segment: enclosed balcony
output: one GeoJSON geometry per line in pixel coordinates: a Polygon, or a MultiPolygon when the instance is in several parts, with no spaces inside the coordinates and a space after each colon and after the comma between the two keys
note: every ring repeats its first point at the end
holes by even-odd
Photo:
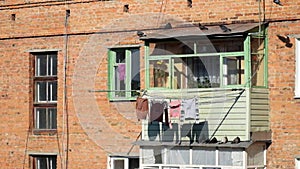
{"type": "Polygon", "coordinates": [[[155,168],[178,168],[178,162],[171,162],[168,156],[174,156],[171,154],[177,152],[182,155],[183,161],[179,167],[204,168],[251,168],[256,165],[264,168],[264,161],[250,163],[252,158],[246,159],[250,156],[257,158],[250,154],[257,150],[256,154],[263,153],[266,148],[266,139],[253,139],[255,134],[269,131],[269,97],[267,85],[267,78],[266,33],[265,28],[256,24],[237,24],[226,27],[229,31],[223,31],[224,27],[212,26],[205,30],[196,30],[192,28],[173,29],[151,35],[144,38],[146,47],[145,54],[146,71],[145,78],[145,83],[150,109],[148,116],[142,120],[142,137],[137,143],[141,148],[141,157],[147,159],[140,164],[144,168],[151,166],[155,168]],[[206,154],[211,152],[210,162],[199,163],[193,158],[204,155],[199,152],[206,154]],[[226,153],[231,152],[229,156],[234,160],[239,159],[238,162],[231,162],[222,166],[223,160],[228,161],[222,154],[223,149],[226,153]],[[156,103],[164,103],[164,110],[157,116],[156,103]],[[172,115],[171,111],[174,106],[180,111],[176,116],[172,115]],[[158,155],[160,159],[155,158],[157,151],[167,156],[158,155]],[[152,153],[149,158],[153,159],[147,162],[150,149],[152,153]],[[239,139],[237,143],[233,145],[235,139],[239,139]]]}

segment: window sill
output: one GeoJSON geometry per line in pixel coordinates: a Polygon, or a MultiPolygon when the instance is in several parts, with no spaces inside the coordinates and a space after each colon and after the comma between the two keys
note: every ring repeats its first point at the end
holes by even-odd
{"type": "Polygon", "coordinates": [[[33,134],[36,135],[53,135],[57,134],[57,129],[33,129],[33,134]]]}
{"type": "Polygon", "coordinates": [[[300,99],[300,95],[296,95],[298,96],[294,96],[294,99],[300,99]]]}

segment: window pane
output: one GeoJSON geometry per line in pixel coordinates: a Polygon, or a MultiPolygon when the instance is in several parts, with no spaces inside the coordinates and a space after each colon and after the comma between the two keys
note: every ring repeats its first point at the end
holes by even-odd
{"type": "Polygon", "coordinates": [[[48,82],[48,101],[57,101],[57,81],[52,81],[54,82],[48,82]]]}
{"type": "Polygon", "coordinates": [[[115,78],[114,76],[115,82],[115,90],[118,90],[115,93],[115,97],[125,97],[125,91],[119,91],[121,90],[125,90],[126,88],[125,83],[126,69],[126,65],[125,63],[121,63],[114,67],[116,68],[114,70],[115,74],[115,78]]]}
{"type": "Polygon", "coordinates": [[[264,75],[265,69],[264,71],[265,66],[265,62],[264,47],[264,39],[262,38],[252,38],[251,41],[251,69],[252,85],[255,86],[262,86],[266,85],[264,83],[265,73],[264,75]]]}
{"type": "Polygon", "coordinates": [[[207,39],[196,42],[197,44],[197,53],[207,53],[226,52],[239,52],[243,51],[244,41],[244,39],[242,38],[237,38],[233,39],[214,39],[216,40],[207,39]]]}
{"type": "Polygon", "coordinates": [[[125,63],[125,59],[126,53],[124,49],[118,49],[120,50],[116,50],[116,63],[125,63]]]}
{"type": "Polygon", "coordinates": [[[121,160],[114,159],[113,162],[114,168],[112,169],[124,169],[125,167],[124,162],[125,164],[124,160],[119,159],[121,160]]]}
{"type": "Polygon", "coordinates": [[[168,157],[170,157],[165,160],[167,160],[167,164],[189,164],[190,156],[190,152],[189,148],[183,148],[175,147],[171,149],[168,152],[168,157]]]}
{"type": "Polygon", "coordinates": [[[243,164],[243,152],[238,150],[227,150],[223,149],[225,150],[220,150],[219,153],[219,158],[218,160],[220,165],[233,166],[242,166],[243,164]]]}
{"type": "Polygon", "coordinates": [[[141,155],[142,164],[154,164],[155,162],[154,156],[154,152],[153,152],[152,148],[143,148],[145,147],[141,148],[142,156],[141,155]]]}
{"type": "Polygon", "coordinates": [[[194,47],[192,42],[161,42],[157,43],[150,43],[150,55],[166,55],[183,54],[192,54],[194,53],[193,48],[194,47]]]}
{"type": "Polygon", "coordinates": [[[36,72],[36,76],[46,76],[47,74],[47,56],[45,55],[37,55],[36,57],[35,66],[36,72]]]}
{"type": "Polygon", "coordinates": [[[250,166],[260,165],[262,166],[264,165],[265,157],[264,153],[265,147],[265,145],[263,144],[256,143],[258,144],[254,144],[250,146],[247,150],[247,162],[248,160],[247,164],[250,166]]]}
{"type": "Polygon", "coordinates": [[[239,56],[237,57],[224,57],[223,60],[223,81],[224,85],[235,85],[244,84],[245,82],[244,72],[245,68],[244,64],[245,64],[243,56],[239,56]]]}
{"type": "Polygon", "coordinates": [[[187,88],[204,88],[219,87],[220,85],[220,71],[219,56],[205,56],[203,57],[190,57],[185,59],[185,61],[187,66],[186,75],[187,73],[186,80],[187,84],[187,88]]]}
{"type": "Polygon", "coordinates": [[[52,156],[43,155],[39,156],[35,156],[32,158],[36,159],[32,161],[36,164],[32,164],[34,165],[36,169],[54,169],[58,168],[56,166],[56,156],[52,156]]]}
{"type": "Polygon", "coordinates": [[[48,111],[48,124],[49,124],[48,128],[51,129],[56,129],[57,127],[57,109],[55,108],[49,108],[48,111]]]}
{"type": "Polygon", "coordinates": [[[47,164],[47,158],[39,157],[37,159],[37,169],[48,169],[47,164]]]}
{"type": "Polygon", "coordinates": [[[215,165],[216,161],[216,151],[212,149],[193,149],[193,157],[192,161],[193,159],[193,164],[206,165],[215,165]]]}
{"type": "MultiPolygon", "coordinates": [[[[133,49],[131,52],[131,66],[130,64],[131,70],[131,90],[140,90],[140,56],[139,49],[133,49]]],[[[131,96],[135,96],[139,94],[140,93],[134,92],[130,92],[132,93],[131,96]]]]}
{"type": "Polygon", "coordinates": [[[53,75],[57,75],[57,55],[49,55],[48,67],[49,69],[48,75],[53,76],[53,75]]]}
{"type": "Polygon", "coordinates": [[[36,82],[36,94],[35,98],[37,99],[34,99],[38,102],[45,101],[47,101],[46,97],[47,95],[47,82],[36,82]]]}
{"type": "Polygon", "coordinates": [[[46,112],[46,108],[36,108],[35,115],[35,123],[36,121],[35,128],[38,129],[46,129],[47,127],[46,112]]]}
{"type": "Polygon", "coordinates": [[[150,74],[150,87],[160,87],[169,88],[171,84],[169,82],[169,61],[167,60],[153,60],[149,62],[150,66],[149,70],[150,74]]]}

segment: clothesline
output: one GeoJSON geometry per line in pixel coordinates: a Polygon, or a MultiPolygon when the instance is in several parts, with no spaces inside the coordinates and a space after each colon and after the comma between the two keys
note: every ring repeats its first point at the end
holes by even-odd
{"type": "MultiPolygon", "coordinates": [[[[167,89],[162,92],[165,93],[174,93],[174,91],[178,91],[178,93],[181,92],[193,93],[198,92],[208,92],[225,91],[241,91],[244,89],[242,88],[201,88],[201,91],[197,90],[200,88],[197,88],[193,89],[181,89],[167,90],[167,89]]],[[[148,90],[142,89],[140,90],[87,90],[90,92],[133,92],[131,91],[140,92],[144,92],[148,90]]]]}
{"type": "Polygon", "coordinates": [[[240,93],[245,89],[235,89],[227,88],[225,89],[204,90],[198,91],[200,90],[194,91],[196,90],[188,91],[190,90],[165,91],[161,92],[161,91],[152,90],[150,91],[142,89],[140,90],[89,90],[89,92],[135,92],[140,93],[140,96],[143,96],[150,99],[185,99],[190,98],[197,97],[201,98],[201,102],[205,103],[206,102],[222,102],[228,100],[236,100],[234,99],[240,95],[240,93]],[[222,91],[226,92],[227,93],[215,93],[218,92],[222,92],[222,91]],[[225,91],[230,91],[228,92],[225,91]]]}

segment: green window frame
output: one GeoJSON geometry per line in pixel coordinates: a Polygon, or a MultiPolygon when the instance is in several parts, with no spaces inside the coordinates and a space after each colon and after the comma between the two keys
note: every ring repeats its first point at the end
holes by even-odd
{"type": "MultiPolygon", "coordinates": [[[[266,49],[267,39],[263,36],[257,36],[257,34],[249,34],[246,36],[241,36],[239,43],[232,45],[230,50],[226,51],[211,43],[209,38],[201,42],[201,40],[193,39],[186,42],[172,41],[145,42],[145,66],[146,64],[145,84],[147,89],[155,90],[166,89],[180,89],[203,88],[226,88],[249,87],[267,87],[267,60],[266,49]],[[180,62],[176,62],[178,59],[184,62],[182,72],[186,76],[183,83],[182,78],[176,77],[176,64],[180,62]],[[204,63],[207,70],[209,79],[205,78],[203,74],[199,73],[203,68],[197,64],[199,62],[204,63]],[[261,59],[258,66],[253,62],[255,56],[257,59],[259,55],[261,59]],[[176,48],[175,44],[166,44],[175,42],[179,42],[178,48],[174,50],[171,48],[176,48]],[[197,84],[189,83],[190,81],[187,76],[193,75],[192,81],[197,84]],[[180,53],[177,49],[181,47],[189,50],[183,49],[184,52],[180,53]],[[203,52],[200,50],[204,45],[208,52],[203,52]],[[191,60],[192,64],[191,66],[184,60],[191,60]],[[160,43],[165,43],[163,51],[162,49],[160,43]],[[155,45],[161,52],[155,52],[159,50],[153,48],[155,45]],[[197,65],[199,70],[194,69],[195,65],[197,65]],[[256,82],[253,78],[259,79],[256,82]],[[198,78],[194,75],[198,73],[198,78]],[[213,45],[206,45],[209,43],[213,45]],[[259,39],[254,41],[253,39],[259,39]],[[236,46],[240,46],[237,49],[236,46]]],[[[218,39],[220,46],[226,46],[227,41],[235,43],[235,38],[229,37],[218,39]]]]}
{"type": "Polygon", "coordinates": [[[108,54],[109,57],[108,62],[109,69],[108,67],[108,78],[109,76],[108,83],[109,89],[108,96],[111,101],[118,100],[135,100],[137,95],[139,95],[138,91],[140,90],[140,51],[139,47],[120,47],[114,48],[109,49],[108,54]]]}

